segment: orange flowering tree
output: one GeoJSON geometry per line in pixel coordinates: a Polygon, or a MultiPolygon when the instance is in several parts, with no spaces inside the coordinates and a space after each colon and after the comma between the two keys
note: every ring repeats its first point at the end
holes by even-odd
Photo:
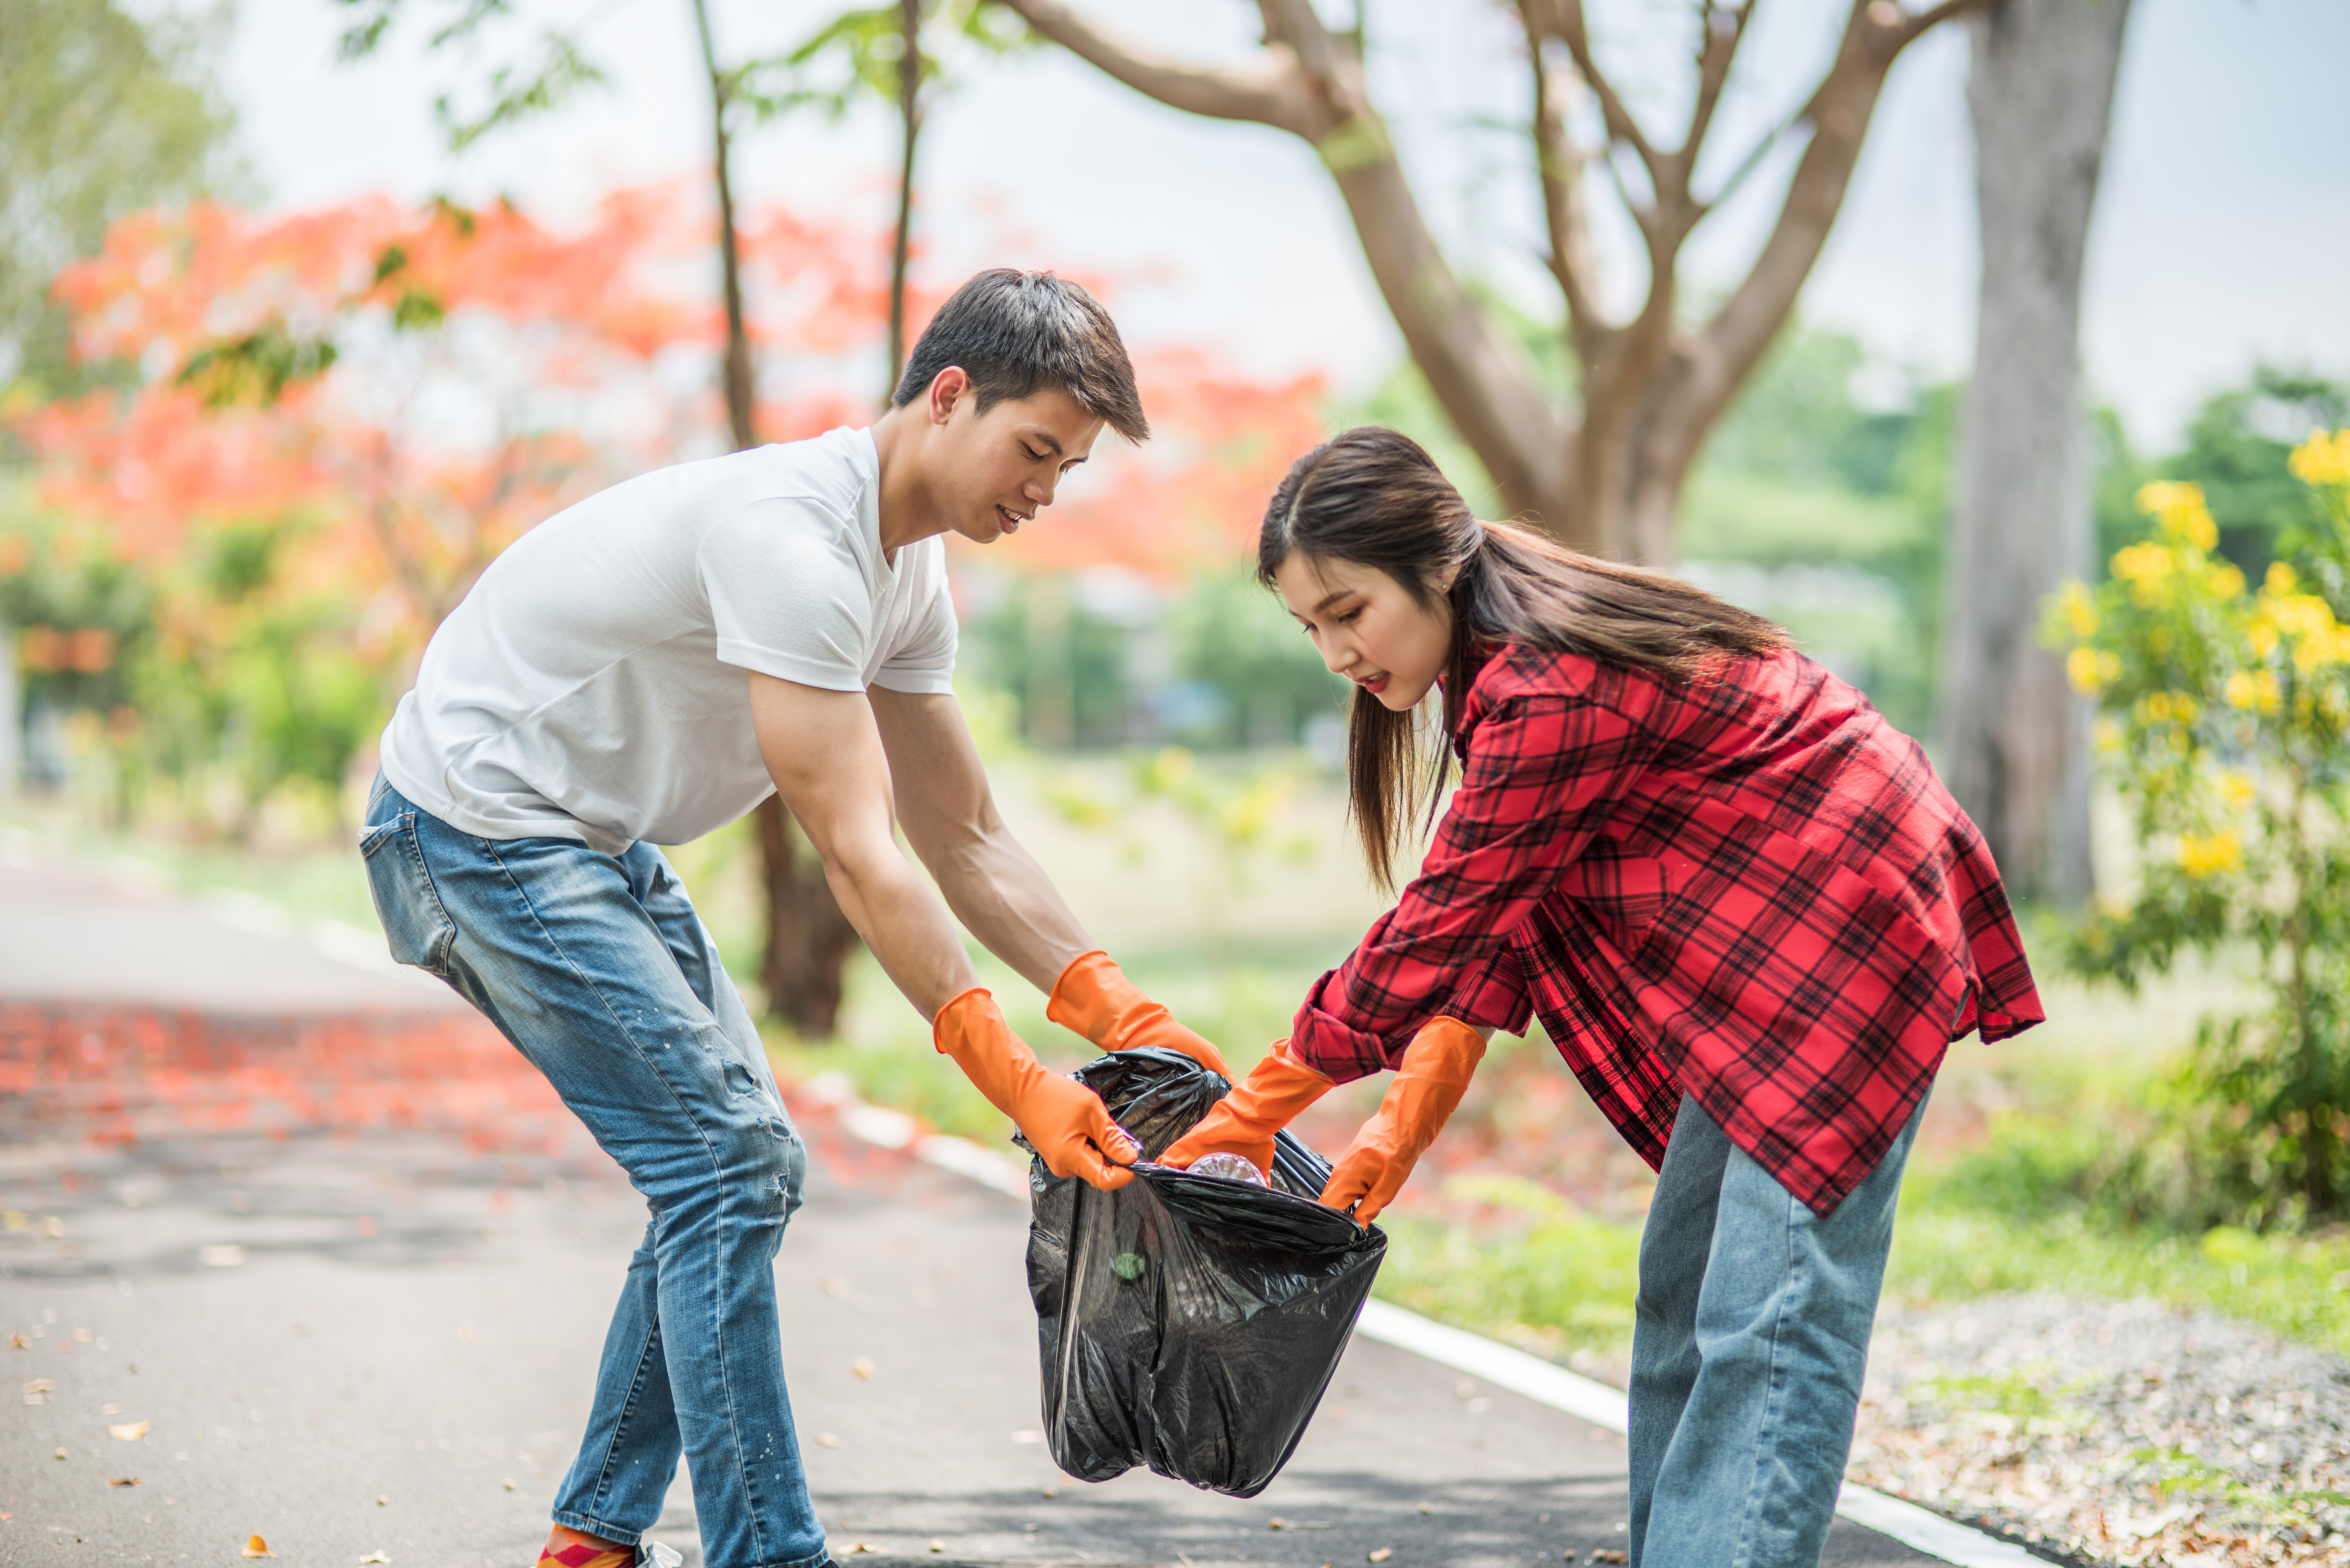
{"type": "MultiPolygon", "coordinates": [[[[37,460],[35,516],[0,553],[0,579],[15,583],[23,662],[57,701],[113,711],[105,737],[116,751],[127,737],[168,774],[225,769],[236,829],[278,787],[300,780],[331,791],[377,728],[430,632],[505,544],[566,503],[617,477],[712,444],[718,420],[705,374],[718,337],[714,310],[682,304],[671,275],[702,226],[671,188],[615,192],[577,231],[560,233],[504,204],[479,210],[372,199],[266,221],[213,204],[139,214],[115,226],[102,253],[57,280],[85,359],[124,367],[129,387],[20,412],[15,428],[37,460]],[[86,579],[94,571],[145,587],[135,607],[94,623],[69,594],[34,592],[35,583],[86,579]],[[95,629],[115,638],[121,658],[96,675],[95,629]]],[[[859,273],[866,244],[776,213],[756,218],[757,258],[777,303],[770,335],[825,354],[859,314],[878,331],[882,286],[859,273]]],[[[846,410],[822,394],[773,409],[775,426],[805,433],[846,410]]]]}
{"type": "Polygon", "coordinates": [[[2100,902],[2073,936],[2069,956],[2081,971],[2133,987],[2189,948],[2208,953],[2245,945],[2257,954],[2258,1012],[2202,1022],[2194,1085],[2220,1113],[2206,1128],[2219,1162],[2206,1199],[2220,1216],[2267,1221],[2333,1219],[2350,1208],[2350,431],[2314,434],[2293,454],[2293,472],[2311,491],[2307,524],[2287,538],[2257,589],[2217,553],[2218,532],[2199,490],[2189,483],[2154,483],[2139,495],[2153,528],[2113,556],[2110,579],[2095,589],[2071,584],[2054,604],[2052,631],[2064,645],[2073,682],[2099,703],[2099,751],[2131,805],[2141,852],[2134,897],[2100,902]]]}

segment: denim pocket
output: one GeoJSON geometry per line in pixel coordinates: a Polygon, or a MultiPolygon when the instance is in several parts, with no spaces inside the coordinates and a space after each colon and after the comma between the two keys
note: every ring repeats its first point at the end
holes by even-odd
{"type": "Polygon", "coordinates": [[[369,827],[360,836],[359,850],[367,869],[372,897],[393,960],[445,978],[456,932],[441,902],[424,862],[415,831],[416,814],[405,811],[387,822],[369,827]]]}

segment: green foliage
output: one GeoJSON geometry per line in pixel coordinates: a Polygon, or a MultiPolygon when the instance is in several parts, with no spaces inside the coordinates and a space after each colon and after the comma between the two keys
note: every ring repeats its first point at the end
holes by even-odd
{"type": "Polygon", "coordinates": [[[1195,744],[1237,746],[1269,742],[1296,743],[1314,717],[1345,713],[1347,683],[1331,673],[1274,597],[1256,582],[1253,567],[1199,577],[1172,608],[1168,621],[1180,674],[1222,695],[1220,712],[1180,738],[1195,744]]]}
{"type": "Polygon", "coordinates": [[[2259,590],[2249,590],[2241,569],[2216,555],[2220,531],[2198,488],[2173,481],[2147,486],[2140,499],[2155,528],[2113,557],[2110,578],[2094,590],[2071,584],[2052,609],[2051,639],[2069,643],[2068,669],[2076,686],[2099,699],[2099,750],[2129,804],[2141,855],[2135,897],[2099,905],[2072,935],[2066,958],[2080,971],[2130,986],[2169,967],[2180,951],[2244,944],[2257,956],[2258,1012],[2203,1021],[2192,1080],[2214,1111],[2194,1129],[2210,1143],[2208,1174],[2220,1201],[2253,1225],[2330,1219],[2350,1209],[2350,433],[2312,436],[2290,459],[2305,490],[2306,524],[2287,532],[2259,590]]]}
{"type": "Polygon", "coordinates": [[[1684,491],[1678,541],[1691,575],[1739,603],[1782,622],[1805,649],[1855,680],[1898,728],[1922,733],[1931,711],[1940,610],[1942,542],[1958,389],[1929,388],[1905,408],[1880,410],[1860,408],[1850,390],[1866,364],[1857,340],[1827,331],[1798,330],[1784,337],[1742,391],[1684,491]]]}
{"type": "Polygon", "coordinates": [[[47,296],[50,280],[67,263],[95,253],[113,220],[146,206],[202,194],[243,182],[228,150],[234,119],[209,81],[208,60],[224,13],[208,13],[203,21],[178,20],[169,13],[120,7],[111,0],[10,0],[0,7],[0,212],[8,215],[0,231],[0,388],[20,376],[35,393],[77,390],[90,376],[70,358],[65,313],[47,296]]]}
{"type": "Polygon", "coordinates": [[[963,621],[964,642],[988,685],[1010,695],[1016,711],[1018,732],[1040,744],[1061,737],[1047,733],[1057,721],[1040,722],[1041,714],[1066,715],[1069,742],[1078,745],[1118,745],[1128,738],[1134,692],[1128,667],[1131,629],[1077,601],[1066,576],[1040,576],[1013,579],[995,604],[963,621]]]}
{"type": "Polygon", "coordinates": [[[2256,578],[2287,550],[2286,538],[2319,521],[2311,491],[2290,472],[2291,452],[2314,430],[2334,429],[2350,421],[2350,388],[2314,377],[2290,375],[2265,366],[2257,369],[2250,384],[2220,394],[2207,401],[2187,432],[2186,448],[2160,466],[2163,476],[2192,483],[2202,493],[2219,530],[2219,552],[2256,578]]]}
{"type": "MultiPolygon", "coordinates": [[[[896,4],[842,11],[798,47],[780,57],[751,62],[740,70],[733,96],[765,118],[801,107],[816,108],[837,119],[845,114],[861,90],[894,105],[900,99],[905,43],[903,10],[896,4]]],[[[1003,7],[972,0],[919,0],[917,92],[938,88],[946,71],[940,49],[950,38],[987,54],[1003,54],[1030,42],[1024,24],[1003,7]]]]}
{"type": "Polygon", "coordinates": [[[247,406],[265,407],[279,400],[289,388],[319,379],[333,366],[338,350],[329,338],[296,337],[282,323],[274,321],[243,337],[209,344],[191,355],[176,378],[177,384],[193,389],[208,407],[216,410],[247,406]]]}

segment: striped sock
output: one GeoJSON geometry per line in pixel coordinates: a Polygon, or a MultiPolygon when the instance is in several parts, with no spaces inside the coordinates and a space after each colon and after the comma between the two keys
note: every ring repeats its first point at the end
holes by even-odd
{"type": "Polygon", "coordinates": [[[632,1568],[638,1555],[636,1548],[629,1546],[601,1547],[576,1542],[560,1550],[544,1549],[538,1560],[541,1568],[552,1563],[556,1568],[632,1568]]]}

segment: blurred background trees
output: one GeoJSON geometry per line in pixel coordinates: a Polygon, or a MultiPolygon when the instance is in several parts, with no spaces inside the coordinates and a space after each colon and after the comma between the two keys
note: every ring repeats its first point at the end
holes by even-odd
{"type": "Polygon", "coordinates": [[[209,67],[222,16],[144,14],[119,8],[109,0],[13,0],[0,14],[0,386],[17,385],[20,396],[74,390],[86,373],[70,353],[66,311],[50,295],[50,282],[65,265],[99,249],[111,223],[145,207],[213,192],[241,193],[249,186],[231,139],[235,119],[212,82],[209,67]]]}

